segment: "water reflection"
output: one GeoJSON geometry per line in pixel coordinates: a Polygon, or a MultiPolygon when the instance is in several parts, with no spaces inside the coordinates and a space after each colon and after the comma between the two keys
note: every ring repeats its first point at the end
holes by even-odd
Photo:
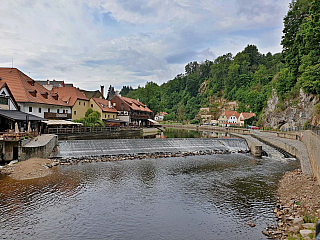
{"type": "Polygon", "coordinates": [[[225,155],[199,156],[174,158],[166,158],[85,164],[57,167],[52,174],[42,179],[19,181],[12,180],[8,177],[1,177],[0,182],[0,205],[1,226],[0,233],[3,238],[26,239],[186,239],[254,239],[264,238],[261,233],[267,222],[272,225],[275,221],[272,209],[275,201],[275,191],[277,183],[284,171],[296,168],[300,164],[296,160],[281,161],[270,159],[257,159],[245,154],[229,154],[225,155]],[[256,223],[258,227],[252,228],[247,225],[249,221],[256,223]]]}

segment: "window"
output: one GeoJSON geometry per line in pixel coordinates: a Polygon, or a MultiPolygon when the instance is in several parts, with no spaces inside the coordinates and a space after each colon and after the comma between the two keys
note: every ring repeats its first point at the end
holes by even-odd
{"type": "Polygon", "coordinates": [[[105,113],[105,117],[106,119],[106,115],[105,113]]]}
{"type": "Polygon", "coordinates": [[[50,108],[48,108],[48,113],[50,113],[50,108]]]}
{"type": "Polygon", "coordinates": [[[63,113],[65,113],[65,110],[63,110],[63,113]]]}
{"type": "Polygon", "coordinates": [[[68,113],[68,110],[66,110],[66,113],[68,113]]]}
{"type": "Polygon", "coordinates": [[[57,111],[58,114],[60,112],[58,108],[57,111]]]}
{"type": "Polygon", "coordinates": [[[85,107],[85,102],[83,104],[85,107]]]}
{"type": "Polygon", "coordinates": [[[38,112],[41,113],[41,108],[39,108],[38,112]]]}
{"type": "Polygon", "coordinates": [[[91,108],[93,108],[93,104],[91,104],[91,108]]]}
{"type": "Polygon", "coordinates": [[[29,107],[29,112],[32,112],[32,107],[29,107]]]}
{"type": "Polygon", "coordinates": [[[76,115],[76,111],[74,111],[74,115],[76,115]]]}
{"type": "Polygon", "coordinates": [[[110,118],[110,115],[108,115],[108,118],[110,118]]]}
{"type": "Polygon", "coordinates": [[[0,104],[8,105],[8,98],[1,97],[0,100],[0,104]]]}
{"type": "Polygon", "coordinates": [[[81,102],[79,100],[79,105],[81,105],[81,102]]]}

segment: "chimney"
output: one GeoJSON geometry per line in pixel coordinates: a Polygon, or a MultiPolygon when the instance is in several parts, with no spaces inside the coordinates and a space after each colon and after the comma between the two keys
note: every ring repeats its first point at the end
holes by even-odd
{"type": "Polygon", "coordinates": [[[137,100],[139,103],[139,98],[137,100]]]}
{"type": "Polygon", "coordinates": [[[108,101],[109,108],[111,109],[111,101],[108,101]]]}
{"type": "Polygon", "coordinates": [[[101,93],[104,99],[104,85],[100,85],[101,89],[101,93]]]}

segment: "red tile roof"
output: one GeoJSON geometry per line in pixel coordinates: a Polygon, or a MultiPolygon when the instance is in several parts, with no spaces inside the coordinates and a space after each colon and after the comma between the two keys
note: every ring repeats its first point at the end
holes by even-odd
{"type": "Polygon", "coordinates": [[[0,68],[0,78],[1,78],[0,82],[5,82],[11,91],[14,98],[17,102],[27,102],[44,104],[64,106],[69,106],[60,99],[55,99],[48,90],[35,81],[31,78],[19,70],[15,68],[0,68]]]}
{"type": "Polygon", "coordinates": [[[89,101],[89,100],[85,95],[85,94],[75,87],[53,87],[52,91],[50,92],[55,93],[57,92],[59,96],[63,101],[67,103],[71,106],[75,106],[74,105],[77,100],[78,99],[85,100],[89,101]]]}
{"type": "Polygon", "coordinates": [[[123,96],[119,97],[125,102],[128,104],[131,109],[139,111],[152,112],[146,105],[141,102],[134,99],[126,98],[128,97],[121,97],[123,96]]]}
{"type": "Polygon", "coordinates": [[[92,98],[97,104],[101,109],[104,112],[110,112],[117,113],[118,111],[114,108],[113,107],[109,108],[109,101],[111,105],[111,101],[105,100],[107,99],[96,98],[92,98]]]}
{"type": "Polygon", "coordinates": [[[238,119],[240,115],[241,114],[235,111],[226,111],[224,112],[220,115],[224,115],[228,118],[226,119],[229,119],[229,117],[234,116],[238,119]]]}
{"type": "Polygon", "coordinates": [[[242,115],[244,119],[243,120],[249,119],[250,118],[257,115],[254,114],[256,113],[242,112],[242,115]]]}

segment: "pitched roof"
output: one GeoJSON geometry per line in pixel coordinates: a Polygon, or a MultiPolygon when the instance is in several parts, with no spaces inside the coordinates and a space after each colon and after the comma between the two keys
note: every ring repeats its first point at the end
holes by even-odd
{"type": "Polygon", "coordinates": [[[111,101],[104,99],[96,98],[92,98],[97,104],[103,112],[112,112],[117,113],[118,111],[114,108],[113,107],[109,108],[109,101],[111,105],[111,101]]]}
{"type": "Polygon", "coordinates": [[[128,104],[131,109],[139,111],[152,112],[146,105],[141,102],[134,99],[129,98],[125,97],[119,96],[122,100],[128,104]]]}
{"type": "Polygon", "coordinates": [[[220,115],[225,115],[227,118],[228,119],[232,116],[236,116],[236,118],[239,118],[240,115],[241,114],[235,111],[226,111],[224,112],[220,115]]]}
{"type": "Polygon", "coordinates": [[[0,116],[2,116],[9,119],[18,121],[16,120],[24,121],[26,120],[26,116],[28,116],[29,120],[32,121],[41,121],[46,120],[46,119],[30,114],[26,113],[16,110],[0,110],[0,116]]]}
{"type": "Polygon", "coordinates": [[[103,96],[99,90],[93,91],[91,91],[79,89],[80,91],[84,93],[86,97],[90,99],[93,98],[98,98],[102,97],[103,99],[103,96]]]}
{"type": "Polygon", "coordinates": [[[257,115],[254,114],[256,113],[243,112],[241,113],[244,119],[245,120],[257,115]]]}
{"type": "Polygon", "coordinates": [[[157,116],[164,116],[169,114],[166,112],[160,112],[155,115],[157,116]]]}
{"type": "Polygon", "coordinates": [[[74,106],[74,105],[77,100],[78,99],[85,100],[89,101],[89,100],[85,95],[85,94],[75,87],[53,87],[52,91],[50,92],[54,93],[58,93],[59,97],[70,106],[74,106]]]}
{"type": "Polygon", "coordinates": [[[68,105],[59,98],[55,99],[49,91],[31,78],[19,70],[15,68],[0,68],[0,78],[1,78],[0,82],[5,82],[11,91],[14,98],[17,102],[27,102],[45,104],[65,106],[68,105]]]}
{"type": "Polygon", "coordinates": [[[19,110],[20,108],[17,103],[12,94],[12,93],[9,88],[5,82],[0,82],[0,91],[4,88],[6,88],[14,105],[15,105],[15,108],[19,110]]]}

